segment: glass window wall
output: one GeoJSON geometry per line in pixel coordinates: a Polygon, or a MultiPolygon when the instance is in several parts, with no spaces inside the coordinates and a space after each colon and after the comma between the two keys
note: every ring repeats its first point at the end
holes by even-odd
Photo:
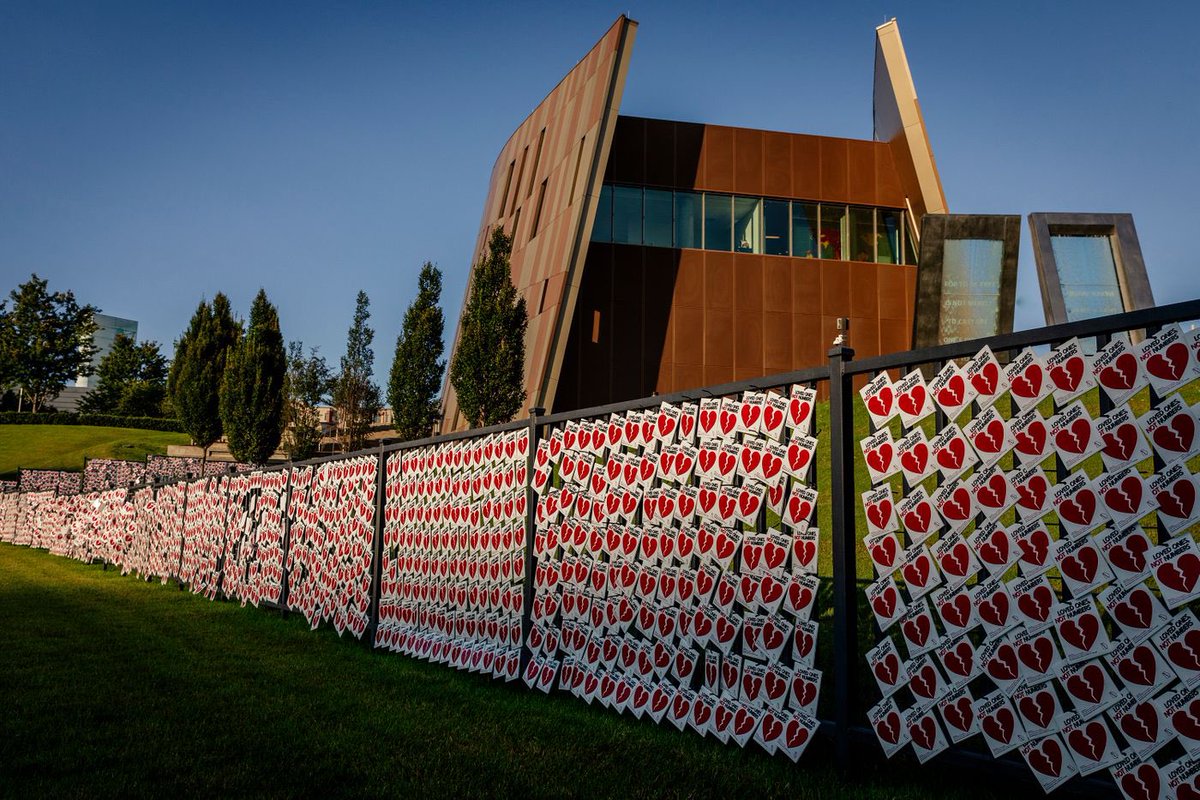
{"type": "Polygon", "coordinates": [[[865,262],[875,262],[875,254],[874,209],[868,208],[851,208],[849,217],[850,225],[850,239],[845,256],[850,260],[865,262]]]}
{"type": "Polygon", "coordinates": [[[789,242],[789,201],[771,200],[764,200],[763,205],[764,244],[763,251],[768,255],[789,255],[790,251],[789,242]]]}
{"type": "Polygon", "coordinates": [[[900,255],[901,217],[900,212],[883,209],[877,209],[877,232],[876,236],[877,248],[876,263],[896,264],[900,255]]]}
{"type": "Polygon", "coordinates": [[[762,253],[762,198],[734,197],[734,242],[736,251],[746,253],[762,253]]]}
{"type": "Polygon", "coordinates": [[[615,186],[613,196],[613,241],[617,243],[634,244],[642,244],[642,209],[643,190],[639,187],[615,186]]]}
{"type": "Polygon", "coordinates": [[[732,251],[732,196],[706,193],[704,197],[704,247],[709,250],[732,251]]]}
{"type": "Polygon", "coordinates": [[[846,207],[820,204],[820,213],[819,257],[823,259],[840,260],[844,258],[844,243],[847,237],[847,222],[846,207]]]}
{"type": "Polygon", "coordinates": [[[659,247],[672,247],[673,215],[673,193],[669,191],[646,188],[644,195],[644,202],[645,208],[643,245],[659,247]]]}
{"type": "Polygon", "coordinates": [[[612,201],[613,187],[607,184],[602,186],[599,198],[597,211],[593,227],[592,240],[599,242],[612,242],[612,201]]]}
{"type": "Polygon", "coordinates": [[[818,237],[818,205],[792,202],[792,245],[791,254],[796,257],[815,258],[819,256],[818,237]]]}
{"type": "Polygon", "coordinates": [[[702,193],[690,192],[674,192],[675,218],[675,229],[674,246],[678,248],[689,248],[698,249],[702,248],[703,219],[702,193]]]}

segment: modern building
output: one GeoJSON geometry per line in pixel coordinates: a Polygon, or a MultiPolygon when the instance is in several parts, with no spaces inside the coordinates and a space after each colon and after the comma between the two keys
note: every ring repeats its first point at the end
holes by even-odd
{"type": "Polygon", "coordinates": [[[97,350],[91,362],[93,374],[89,376],[78,376],[75,382],[75,387],[93,389],[97,384],[97,378],[94,372],[104,357],[111,351],[114,341],[118,335],[124,335],[136,341],[137,336],[138,322],[134,320],[121,318],[104,314],[95,314],[94,319],[97,325],[97,329],[93,336],[92,340],[97,350]]]}
{"type": "MultiPolygon", "coordinates": [[[[512,276],[529,309],[526,356],[527,405],[561,411],[797,369],[823,363],[840,317],[851,319],[850,343],[861,356],[907,349],[911,342],[920,218],[947,208],[897,27],[892,21],[876,29],[873,138],[858,140],[622,116],[619,109],[638,24],[623,15],[510,136],[494,165],[475,250],[478,259],[496,225],[513,236],[512,276]]],[[[443,431],[467,427],[449,382],[443,395],[443,431]]]]}

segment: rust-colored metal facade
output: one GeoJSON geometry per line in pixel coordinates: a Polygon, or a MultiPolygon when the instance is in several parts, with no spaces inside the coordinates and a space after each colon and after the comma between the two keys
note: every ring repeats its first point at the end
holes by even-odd
{"type": "MultiPolygon", "coordinates": [[[[851,318],[850,342],[862,356],[907,349],[910,345],[916,266],[598,243],[591,243],[554,409],[561,410],[788,371],[821,363],[835,335],[837,317],[851,318]]],[[[677,190],[697,190],[904,209],[906,195],[885,143],[625,117],[619,117],[605,181],[677,190]]]]}
{"type": "MultiPolygon", "coordinates": [[[[850,343],[862,357],[911,347],[916,266],[589,242],[601,187],[606,182],[666,189],[704,191],[898,209],[917,215],[909,230],[919,230],[920,214],[944,205],[938,180],[936,198],[927,197],[906,153],[893,142],[845,139],[616,116],[637,24],[622,16],[511,137],[495,164],[475,252],[481,254],[494,224],[516,232],[512,262],[513,282],[526,299],[530,315],[526,357],[527,405],[559,411],[808,367],[824,361],[840,316],[851,319],[850,343]],[[533,217],[540,217],[537,234],[531,238],[533,217]],[[538,201],[543,180],[547,187],[544,201],[538,201]]],[[[443,409],[443,431],[466,428],[448,381],[443,409]]]]}

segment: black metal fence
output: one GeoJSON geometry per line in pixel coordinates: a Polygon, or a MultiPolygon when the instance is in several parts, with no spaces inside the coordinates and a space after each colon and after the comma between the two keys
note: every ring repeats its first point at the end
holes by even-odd
{"type": "MultiPolygon", "coordinates": [[[[863,549],[870,530],[860,496],[886,485],[889,497],[950,484],[941,474],[873,480],[859,444],[878,430],[938,432],[993,412],[1005,425],[1021,414],[1014,396],[963,405],[952,419],[941,407],[904,425],[894,418],[879,427],[857,393],[879,375],[930,377],[986,350],[1004,370],[1030,349],[1052,352],[1077,338],[1102,349],[1116,338],[1152,336],[1176,323],[1200,318],[1200,300],[1080,322],[861,360],[846,346],[834,346],[824,367],[548,416],[534,408],[527,420],[230,476],[146,483],[125,491],[62,497],[34,492],[0,496],[0,538],[190,586],[198,592],[306,614],[314,626],[326,621],[374,645],[529,684],[546,692],[558,688],[642,716],[638,692],[649,716],[743,744],[750,738],[705,717],[733,695],[756,727],[751,733],[768,751],[797,756],[808,734],[830,735],[840,765],[878,750],[876,730],[865,723],[872,693],[861,639],[889,637],[860,598],[875,572],[863,549]],[[762,678],[793,681],[785,696],[754,705],[745,699],[762,678]],[[778,742],[762,731],[767,717],[805,735],[778,742]],[[723,620],[733,639],[699,632],[723,620]],[[763,634],[788,636],[787,646],[764,647],[763,634]],[[673,701],[656,713],[652,686],[673,701]],[[723,533],[733,549],[714,544],[723,533]]],[[[1029,777],[1024,763],[1010,756],[995,759],[969,745],[937,748],[939,760],[1029,777]]],[[[1047,451],[1054,489],[1086,468],[1047,451]]],[[[1082,793],[1116,793],[1113,783],[1092,777],[1068,784],[1082,793]]],[[[1149,514],[1142,528],[1156,546],[1165,524],[1149,514]]],[[[989,676],[977,675],[960,689],[991,691],[989,676]]],[[[1052,416],[1068,406],[1041,392],[1038,399],[1052,416]]],[[[1100,415],[1118,408],[1108,393],[1095,391],[1100,415]]],[[[1183,748],[1173,743],[1158,755],[1162,771],[1183,748]]],[[[1151,411],[1169,402],[1151,387],[1144,405],[1151,411]]],[[[1082,596],[1051,571],[1058,595],[1082,596]]],[[[1157,450],[1142,471],[1157,473],[1166,466],[1157,450]]],[[[971,645],[981,648],[991,637],[974,630],[971,645]]],[[[960,530],[988,520],[982,512],[960,530]]]]}

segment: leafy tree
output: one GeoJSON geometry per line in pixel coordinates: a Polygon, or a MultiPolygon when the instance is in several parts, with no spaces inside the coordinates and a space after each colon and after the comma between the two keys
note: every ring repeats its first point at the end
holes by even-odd
{"type": "Polygon", "coordinates": [[[512,284],[510,262],[512,240],[499,226],[491,235],[487,255],[473,270],[471,287],[460,328],[458,345],[451,364],[450,379],[456,392],[460,409],[474,428],[509,421],[519,412],[525,399],[524,374],[525,335],[528,321],[525,301],[512,284]]]}
{"type": "Polygon", "coordinates": [[[244,337],[228,351],[220,392],[220,416],[231,454],[240,462],[264,464],[279,445],[282,433],[283,385],[288,363],[276,310],[261,288],[252,305],[248,328],[244,337]]]}
{"type": "Polygon", "coordinates": [[[322,436],[322,430],[317,407],[324,403],[333,385],[333,378],[325,360],[314,347],[306,358],[302,343],[298,341],[289,342],[285,380],[284,425],[283,447],[290,460],[303,460],[314,456],[318,451],[322,436]]]}
{"type": "Polygon", "coordinates": [[[405,313],[401,332],[397,339],[388,388],[388,399],[393,412],[393,428],[406,439],[418,439],[429,435],[437,410],[437,398],[445,365],[443,336],[444,318],[439,304],[442,284],[441,273],[433,264],[426,262],[418,277],[418,295],[405,313]]]}
{"type": "Polygon", "coordinates": [[[10,293],[11,309],[0,309],[0,372],[5,373],[3,382],[21,388],[33,411],[37,412],[59,395],[65,383],[79,376],[92,374],[91,361],[97,351],[91,339],[97,327],[94,318],[97,309],[90,305],[79,306],[72,292],[48,292],[48,281],[33,274],[29,280],[10,293]]]}
{"type": "Polygon", "coordinates": [[[167,364],[156,341],[137,342],[123,334],[117,334],[110,350],[101,360],[96,371],[98,382],[96,387],[81,399],[80,408],[83,412],[139,416],[159,416],[164,398],[167,364]]]}
{"type": "Polygon", "coordinates": [[[332,390],[332,401],[337,413],[339,428],[347,451],[362,449],[365,445],[366,435],[381,406],[379,387],[372,382],[374,355],[371,346],[375,332],[366,324],[369,319],[369,298],[365,292],[359,291],[356,300],[356,307],[353,323],[348,333],[347,350],[340,363],[341,369],[332,390]]]}
{"type": "Polygon", "coordinates": [[[201,301],[185,333],[176,344],[176,353],[168,378],[168,395],[183,427],[195,444],[207,450],[223,434],[218,402],[228,349],[240,339],[241,326],[233,320],[227,297],[218,292],[212,304],[201,301]]]}

